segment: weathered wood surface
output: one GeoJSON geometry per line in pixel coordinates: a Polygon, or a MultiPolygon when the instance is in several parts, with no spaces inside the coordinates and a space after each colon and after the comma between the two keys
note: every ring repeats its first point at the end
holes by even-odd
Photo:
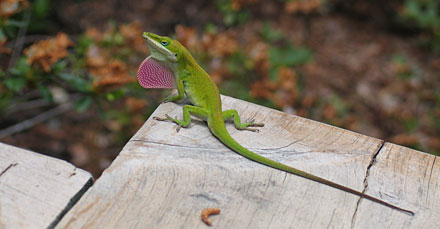
{"type": "Polygon", "coordinates": [[[46,228],[55,224],[68,209],[73,205],[92,183],[92,177],[88,172],[78,169],[72,165],[64,161],[39,154],[26,150],[0,143],[0,228],[46,228]]]}
{"type": "MultiPolygon", "coordinates": [[[[227,97],[223,97],[224,109],[237,108],[242,117],[264,122],[266,126],[258,133],[235,130],[232,124],[228,124],[228,130],[237,141],[259,154],[358,190],[363,191],[416,213],[414,217],[330,187],[258,164],[242,157],[228,149],[212,136],[203,122],[194,121],[189,128],[176,133],[176,125],[168,122],[158,122],[150,118],[125,147],[118,157],[93,186],[61,221],[57,228],[206,228],[199,218],[203,208],[213,207],[222,209],[221,215],[211,217],[215,228],[320,228],[325,227],[348,228],[402,228],[413,227],[438,228],[440,224],[440,165],[434,156],[390,144],[385,144],[380,140],[324,124],[227,97]]],[[[171,102],[160,106],[152,116],[162,116],[166,114],[181,117],[181,107],[171,102]]]]}

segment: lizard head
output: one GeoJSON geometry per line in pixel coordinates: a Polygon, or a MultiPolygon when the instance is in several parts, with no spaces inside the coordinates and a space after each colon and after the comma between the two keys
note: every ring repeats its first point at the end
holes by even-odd
{"type": "Polygon", "coordinates": [[[143,32],[143,36],[146,40],[150,51],[150,56],[145,59],[139,67],[137,77],[141,86],[145,88],[174,88],[175,82],[174,70],[177,66],[184,48],[179,42],[168,37],[162,36],[147,32],[143,32]]]}
{"type": "Polygon", "coordinates": [[[182,45],[177,41],[165,36],[160,36],[149,32],[145,32],[144,31],[143,36],[146,40],[150,51],[151,57],[159,61],[166,62],[170,61],[173,62],[177,62],[181,54],[180,52],[181,48],[182,45]]]}

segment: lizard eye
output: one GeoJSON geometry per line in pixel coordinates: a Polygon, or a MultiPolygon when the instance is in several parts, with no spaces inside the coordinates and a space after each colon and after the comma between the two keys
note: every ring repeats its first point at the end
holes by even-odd
{"type": "Polygon", "coordinates": [[[167,46],[169,43],[166,41],[162,41],[161,43],[163,46],[167,46]]]}

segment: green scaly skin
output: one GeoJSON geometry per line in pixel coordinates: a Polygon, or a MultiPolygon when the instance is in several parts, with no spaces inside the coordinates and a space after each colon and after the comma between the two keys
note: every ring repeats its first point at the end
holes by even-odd
{"type": "Polygon", "coordinates": [[[200,67],[186,48],[177,41],[165,36],[161,36],[151,33],[144,32],[143,36],[146,40],[153,58],[166,64],[175,74],[178,93],[173,96],[168,97],[162,102],[173,102],[183,99],[185,94],[193,105],[187,105],[183,106],[183,120],[169,117],[167,114],[165,118],[154,117],[154,119],[161,121],[171,120],[179,126],[177,132],[182,127],[188,127],[191,121],[190,115],[192,114],[205,119],[212,134],[228,147],[237,153],[251,160],[276,169],[296,175],[321,183],[370,200],[413,216],[414,212],[407,210],[401,208],[355,190],[305,172],[261,156],[249,150],[242,146],[231,137],[226,128],[224,121],[233,117],[235,128],[242,130],[258,131],[248,127],[261,127],[265,125],[261,123],[241,123],[237,110],[232,110],[222,111],[221,100],[219,92],[215,83],[207,73],[200,67]]]}

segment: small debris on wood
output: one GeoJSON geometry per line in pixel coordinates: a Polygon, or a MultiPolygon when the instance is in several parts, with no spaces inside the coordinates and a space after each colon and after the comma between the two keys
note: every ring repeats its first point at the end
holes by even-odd
{"type": "Polygon", "coordinates": [[[220,209],[216,208],[207,208],[203,210],[201,214],[201,219],[206,225],[211,226],[212,224],[211,220],[208,217],[211,215],[215,215],[220,213],[221,211],[220,209]]]}

